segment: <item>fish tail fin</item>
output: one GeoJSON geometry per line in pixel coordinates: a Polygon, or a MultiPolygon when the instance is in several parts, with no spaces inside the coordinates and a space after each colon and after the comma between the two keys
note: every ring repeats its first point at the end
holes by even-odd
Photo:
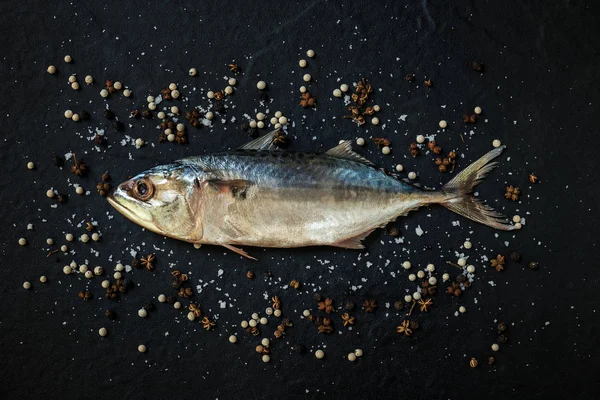
{"type": "Polygon", "coordinates": [[[472,220],[486,225],[496,229],[508,231],[516,229],[515,225],[510,225],[508,220],[501,214],[497,212],[491,207],[483,203],[471,195],[473,188],[477,185],[485,178],[488,173],[496,167],[498,162],[490,162],[501,154],[505,146],[502,146],[490,151],[476,161],[471,164],[442,187],[443,198],[440,202],[441,205],[458,214],[472,220]]]}

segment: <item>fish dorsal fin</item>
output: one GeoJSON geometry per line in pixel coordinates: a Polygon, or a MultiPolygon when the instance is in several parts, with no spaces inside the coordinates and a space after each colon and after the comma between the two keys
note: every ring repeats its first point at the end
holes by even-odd
{"type": "Polygon", "coordinates": [[[278,130],[274,130],[270,132],[253,140],[238,148],[238,150],[272,150],[277,148],[273,144],[273,140],[278,130]]]}
{"type": "Polygon", "coordinates": [[[374,164],[364,157],[357,153],[352,150],[351,145],[351,141],[347,140],[341,141],[341,143],[325,152],[328,155],[334,157],[347,159],[371,166],[374,164]]]}

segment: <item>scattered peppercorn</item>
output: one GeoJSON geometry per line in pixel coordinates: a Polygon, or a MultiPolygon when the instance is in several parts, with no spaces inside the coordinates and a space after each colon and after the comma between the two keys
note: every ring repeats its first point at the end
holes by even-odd
{"type": "Polygon", "coordinates": [[[502,343],[506,343],[508,341],[508,337],[504,334],[499,334],[497,338],[498,342],[502,343]]]}
{"type": "Polygon", "coordinates": [[[344,305],[344,308],[349,311],[350,311],[354,310],[356,306],[354,302],[348,301],[346,301],[344,305]]]}
{"type": "Polygon", "coordinates": [[[105,118],[111,120],[115,118],[114,114],[110,109],[106,109],[104,112],[104,116],[105,118]]]}
{"type": "Polygon", "coordinates": [[[100,146],[101,145],[105,145],[106,143],[106,138],[105,136],[100,134],[96,134],[93,139],[95,144],[100,146]]]}
{"type": "Polygon", "coordinates": [[[97,183],[96,187],[98,192],[102,197],[106,197],[110,191],[111,190],[111,186],[110,183],[102,181],[102,182],[97,183]]]}
{"type": "Polygon", "coordinates": [[[411,82],[415,80],[415,74],[409,73],[411,74],[407,74],[405,78],[406,81],[411,82]]]}
{"type": "Polygon", "coordinates": [[[114,121],[113,124],[113,128],[115,131],[119,131],[119,132],[124,130],[124,124],[120,121],[114,121]]]}
{"type": "Polygon", "coordinates": [[[64,161],[61,157],[57,156],[56,155],[53,159],[53,164],[58,167],[62,167],[64,165],[64,161]]]}
{"type": "Polygon", "coordinates": [[[316,104],[316,100],[314,97],[313,98],[309,92],[304,92],[306,93],[302,93],[300,103],[301,107],[306,108],[314,107],[316,104]]]}
{"type": "Polygon", "coordinates": [[[142,117],[143,117],[147,119],[151,119],[153,116],[153,115],[152,111],[148,109],[144,109],[143,111],[142,109],[142,117]]]}
{"type": "Polygon", "coordinates": [[[512,261],[519,262],[520,262],[521,258],[521,254],[515,251],[513,252],[512,252],[510,257],[512,261]]]}
{"type": "Polygon", "coordinates": [[[499,322],[497,325],[497,329],[498,333],[502,333],[506,331],[507,329],[507,327],[505,323],[503,322],[499,322]]]}
{"type": "Polygon", "coordinates": [[[109,309],[107,309],[104,314],[106,318],[110,319],[111,320],[115,320],[116,318],[116,313],[113,311],[109,309]]]}
{"type": "Polygon", "coordinates": [[[399,311],[403,310],[405,305],[403,301],[399,300],[394,303],[394,308],[398,311],[399,311]]]}
{"type": "Polygon", "coordinates": [[[490,356],[488,359],[488,364],[491,365],[495,363],[495,358],[490,356]]]}
{"type": "Polygon", "coordinates": [[[528,264],[528,268],[532,269],[533,270],[537,270],[539,266],[539,263],[536,261],[532,261],[528,264]]]}
{"type": "Polygon", "coordinates": [[[478,61],[473,61],[471,64],[471,66],[474,71],[483,72],[484,68],[484,64],[482,62],[478,61]]]}

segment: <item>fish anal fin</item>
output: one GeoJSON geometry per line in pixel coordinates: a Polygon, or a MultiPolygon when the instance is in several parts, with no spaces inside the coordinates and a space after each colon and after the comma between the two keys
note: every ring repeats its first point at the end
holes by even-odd
{"type": "Polygon", "coordinates": [[[366,237],[374,231],[374,229],[370,230],[353,237],[351,237],[335,243],[332,246],[351,249],[363,249],[365,248],[362,242],[366,237]]]}
{"type": "Polygon", "coordinates": [[[257,261],[257,259],[251,256],[246,252],[244,250],[228,244],[222,244],[222,246],[244,257],[257,261]]]}
{"type": "Polygon", "coordinates": [[[347,159],[367,165],[371,166],[374,165],[373,163],[364,157],[357,153],[352,150],[351,141],[345,140],[338,145],[332,148],[325,152],[327,155],[338,158],[342,158],[347,159]]]}
{"type": "Polygon", "coordinates": [[[273,140],[276,134],[280,130],[274,130],[249,142],[238,148],[238,150],[272,150],[276,148],[273,144],[273,140]]]}

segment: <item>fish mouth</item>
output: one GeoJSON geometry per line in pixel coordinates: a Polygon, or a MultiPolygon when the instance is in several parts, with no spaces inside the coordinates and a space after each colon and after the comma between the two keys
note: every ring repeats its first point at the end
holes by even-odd
{"type": "Polygon", "coordinates": [[[121,214],[130,220],[141,225],[146,228],[151,229],[152,215],[147,211],[142,209],[145,215],[141,215],[135,212],[125,204],[136,200],[130,200],[129,197],[121,187],[117,187],[110,191],[107,196],[107,200],[111,206],[117,210],[121,214]]]}

